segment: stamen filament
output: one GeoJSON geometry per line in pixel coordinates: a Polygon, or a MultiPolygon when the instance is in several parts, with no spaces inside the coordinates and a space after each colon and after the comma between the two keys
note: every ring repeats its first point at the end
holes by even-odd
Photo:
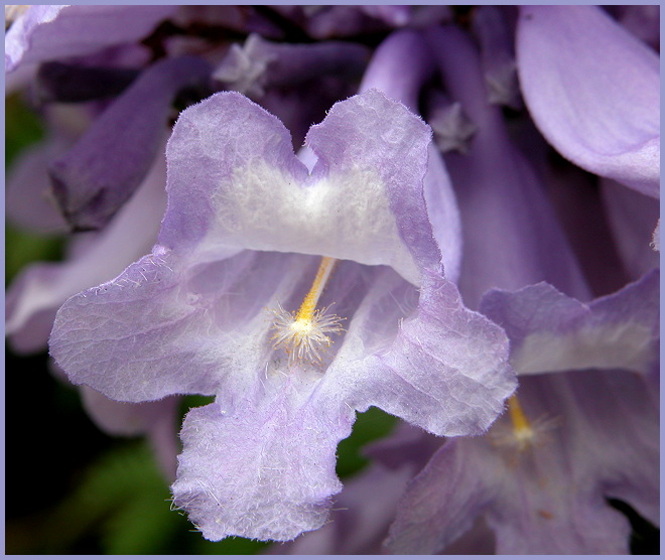
{"type": "Polygon", "coordinates": [[[531,425],[527,418],[521,405],[516,395],[512,395],[508,401],[508,408],[513,428],[515,432],[524,434],[532,432],[531,425]]]}
{"type": "Polygon", "coordinates": [[[318,302],[329,277],[338,259],[323,256],[311,288],[305,297],[295,317],[296,321],[310,320],[313,318],[318,302]]]}

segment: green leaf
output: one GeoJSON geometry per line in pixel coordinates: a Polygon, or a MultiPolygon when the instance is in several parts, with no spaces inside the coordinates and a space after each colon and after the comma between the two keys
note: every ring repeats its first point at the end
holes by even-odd
{"type": "Polygon", "coordinates": [[[62,259],[64,242],[64,237],[46,237],[28,233],[6,225],[5,230],[5,282],[7,286],[25,266],[37,261],[57,261],[62,259]]]}
{"type": "Polygon", "coordinates": [[[14,94],[6,98],[5,105],[5,165],[7,169],[10,166],[21,151],[43,138],[44,134],[44,129],[37,115],[27,107],[18,94],[14,94]]]}
{"type": "Polygon", "coordinates": [[[42,553],[67,552],[78,542],[93,535],[99,538],[105,552],[113,554],[152,554],[168,552],[164,548],[179,520],[179,516],[170,510],[169,504],[170,496],[168,485],[155,464],[152,453],[145,442],[133,441],[114,448],[105,454],[84,473],[77,488],[50,514],[42,529],[42,553]]]}
{"type": "Polygon", "coordinates": [[[102,527],[102,543],[106,554],[121,555],[149,555],[168,554],[171,540],[174,531],[180,530],[178,516],[175,512],[170,511],[168,502],[164,500],[162,492],[143,491],[133,498],[128,499],[107,521],[102,527]]]}

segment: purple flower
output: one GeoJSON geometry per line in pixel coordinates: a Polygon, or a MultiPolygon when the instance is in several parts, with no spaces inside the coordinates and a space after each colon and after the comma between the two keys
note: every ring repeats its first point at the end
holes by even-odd
{"type": "Polygon", "coordinates": [[[34,6],[20,11],[6,35],[6,65],[10,91],[22,86],[47,120],[46,140],[14,168],[8,191],[8,216],[19,228],[68,235],[66,261],[28,266],[7,290],[6,324],[10,344],[19,352],[39,352],[49,338],[55,373],[79,386],[84,406],[97,425],[113,435],[147,435],[172,486],[173,502],[210,541],[234,535],[293,543],[272,546],[270,553],[349,554],[398,553],[626,553],[629,523],[606,500],[619,499],[653,522],[658,519],[658,288],[659,146],[658,14],[647,7],[179,6],[34,6]],[[343,486],[336,473],[337,444],[351,433],[356,415],[373,405],[401,418],[399,430],[366,450],[372,465],[343,486]],[[182,395],[206,395],[208,404],[189,410],[183,421],[179,458],[175,420],[182,395]]]}
{"type": "Polygon", "coordinates": [[[387,545],[396,553],[434,554],[444,551],[482,518],[496,535],[496,554],[522,554],[591,553],[626,554],[630,527],[625,518],[604,501],[615,497],[633,505],[639,513],[657,524],[659,500],[658,437],[658,396],[652,383],[658,376],[659,273],[654,272],[637,283],[586,306],[542,283],[513,293],[496,291],[485,296],[480,310],[505,328],[511,339],[511,362],[521,375],[518,395],[511,397],[508,415],[497,422],[484,438],[455,438],[440,448],[420,474],[411,482],[399,506],[387,545]]]}
{"type": "Polygon", "coordinates": [[[375,405],[437,434],[458,435],[481,432],[492,422],[514,387],[505,359],[505,340],[500,330],[462,305],[455,287],[441,275],[438,249],[430,233],[421,192],[430,135],[426,126],[403,107],[373,90],[334,106],[323,123],[312,128],[306,140],[319,159],[311,173],[294,157],[287,131],[269,114],[238,94],[218,94],[182,113],[168,146],[168,206],[156,249],[113,281],[71,298],[59,311],[51,339],[51,353],[76,384],[85,384],[115,399],[137,402],[179,393],[216,394],[216,403],[189,412],[181,436],[185,445],[173,490],[175,506],[183,507],[208,539],[219,539],[232,534],[285,541],[324,523],[331,496],[342,488],[334,473],[335,447],[350,431],[355,411],[375,405]],[[299,310],[289,317],[282,309],[294,309],[303,300],[299,310]]]}

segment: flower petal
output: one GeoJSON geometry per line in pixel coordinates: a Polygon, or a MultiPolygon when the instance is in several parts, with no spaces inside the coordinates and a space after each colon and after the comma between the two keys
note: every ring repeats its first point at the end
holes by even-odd
{"type": "MultiPolygon", "coordinates": [[[[369,356],[358,364],[345,364],[346,369],[355,370],[354,392],[346,398],[355,409],[363,410],[374,405],[438,435],[470,435],[486,430],[503,408],[503,402],[515,389],[516,382],[512,371],[507,362],[508,351],[506,338],[502,330],[482,316],[465,308],[454,285],[433,273],[425,272],[418,310],[414,315],[403,321],[394,340],[388,349],[369,356]]],[[[371,313],[362,309],[357,312],[358,322],[371,313]]]]}
{"type": "Polygon", "coordinates": [[[660,158],[660,84],[658,55],[615,22],[597,6],[530,6],[521,8],[517,34],[517,52],[520,81],[527,106],[541,132],[560,153],[587,171],[615,180],[652,197],[659,198],[660,158]]]}
{"type": "Polygon", "coordinates": [[[307,139],[320,159],[311,176],[293,153],[288,132],[277,119],[241,95],[234,93],[219,93],[182,113],[167,147],[169,205],[160,236],[162,245],[180,249],[197,247],[197,251],[208,253],[231,248],[244,248],[323,255],[369,264],[388,264],[413,283],[418,283],[418,269],[406,245],[411,237],[424,237],[412,225],[398,226],[393,210],[396,205],[403,204],[401,217],[413,204],[423,206],[421,188],[426,165],[425,148],[430,138],[426,125],[398,104],[390,101],[377,92],[369,92],[334,105],[324,122],[311,130],[307,139]],[[405,152],[415,157],[409,166],[402,165],[405,152]]]}
{"type": "Polygon", "coordinates": [[[587,305],[565,295],[545,283],[527,287],[515,292],[489,291],[482,301],[481,311],[504,328],[511,340],[511,362],[519,374],[536,373],[592,368],[622,368],[646,374],[653,373],[658,359],[659,313],[659,270],[654,270],[636,282],[611,295],[599,298],[587,305]]]}
{"type": "Polygon", "coordinates": [[[176,6],[112,6],[55,5],[51,6],[33,6],[14,23],[7,32],[5,40],[5,70],[10,73],[21,64],[25,64],[91,54],[105,47],[135,41],[150,33],[159,21],[171,15],[177,8],[176,6]]]}
{"type": "Polygon", "coordinates": [[[226,380],[224,393],[229,395],[242,394],[244,388],[256,384],[254,372],[261,368],[268,319],[259,313],[276,288],[265,280],[273,274],[279,278],[290,265],[293,274],[303,274],[297,263],[275,254],[246,252],[222,261],[191,266],[167,251],[156,251],[128,267],[117,279],[70,298],[59,310],[50,341],[51,354],[75,384],[85,384],[114,399],[130,402],[160,399],[168,395],[183,393],[215,394],[226,380]]]}
{"type": "Polygon", "coordinates": [[[175,507],[186,509],[190,518],[208,540],[219,540],[232,534],[263,540],[289,541],[304,531],[318,528],[326,521],[331,497],[342,489],[335,473],[335,450],[338,442],[349,434],[354,417],[353,411],[344,407],[337,410],[328,408],[311,394],[311,382],[294,375],[284,379],[263,379],[269,396],[254,401],[249,399],[238,405],[234,413],[225,413],[217,403],[191,410],[185,419],[181,435],[185,447],[179,458],[177,481],[172,487],[175,507]]]}
{"type": "MultiPolygon", "coordinates": [[[[422,183],[427,163],[427,148],[431,141],[431,129],[404,106],[389,99],[379,91],[369,90],[345,102],[336,104],[322,123],[312,127],[305,140],[320,158],[312,173],[323,173],[332,181],[336,177],[343,177],[367,170],[379,170],[380,184],[388,198],[391,212],[397,222],[401,239],[408,248],[420,267],[437,267],[440,262],[440,253],[432,235],[424,202],[422,183]]],[[[410,281],[414,280],[413,273],[408,274],[409,263],[384,262],[367,264],[389,264],[410,281]]],[[[379,219],[390,220],[369,208],[365,208],[363,230],[368,230],[367,215],[372,216],[371,222],[378,224],[379,219]]],[[[365,178],[364,192],[369,193],[376,189],[370,176],[365,178]]],[[[354,200],[345,202],[352,207],[354,200]]],[[[358,244],[357,233],[353,243],[358,244]]],[[[364,263],[363,259],[353,259],[364,263]]]]}
{"type": "Polygon", "coordinates": [[[507,419],[498,421],[487,437],[452,441],[445,444],[410,485],[399,507],[397,519],[391,529],[389,544],[395,552],[439,554],[482,515],[496,534],[496,554],[627,554],[630,527],[626,519],[604,501],[609,497],[625,499],[650,519],[658,519],[658,420],[656,396],[640,377],[628,372],[572,372],[525,378],[520,385],[519,397],[530,419],[546,415],[559,422],[532,447],[521,451],[503,445],[497,435],[512,430],[507,419]]]}

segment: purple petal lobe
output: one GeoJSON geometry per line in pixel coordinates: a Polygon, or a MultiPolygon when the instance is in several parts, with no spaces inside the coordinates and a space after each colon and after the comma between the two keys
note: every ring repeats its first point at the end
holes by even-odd
{"type": "Polygon", "coordinates": [[[175,506],[186,509],[192,522],[199,528],[207,539],[218,540],[233,534],[263,540],[289,541],[304,531],[318,528],[326,521],[331,497],[342,489],[335,473],[335,450],[338,442],[348,435],[354,418],[350,409],[332,413],[311,397],[311,383],[292,376],[283,380],[266,379],[267,391],[276,390],[255,402],[248,400],[237,407],[234,413],[225,413],[217,403],[193,410],[186,417],[181,435],[185,448],[180,456],[177,481],[172,487],[175,506]]]}
{"type": "Polygon", "coordinates": [[[114,399],[130,402],[161,399],[165,396],[180,393],[214,394],[218,384],[214,373],[217,366],[199,352],[201,345],[196,343],[196,336],[202,337],[209,326],[202,316],[202,310],[176,297],[181,274],[169,253],[161,256],[151,254],[128,267],[117,279],[72,297],[58,311],[49,343],[51,354],[75,384],[85,384],[114,399]],[[196,374],[187,374],[192,369],[196,374]]]}
{"type": "Polygon", "coordinates": [[[517,32],[517,51],[519,75],[526,103],[540,131],[560,153],[581,167],[593,173],[613,179],[652,197],[659,197],[660,156],[660,94],[659,59],[656,53],[617,24],[597,6],[530,6],[522,8],[517,32]]]}
{"type": "Polygon", "coordinates": [[[646,374],[652,371],[658,358],[659,288],[659,270],[654,270],[638,281],[611,295],[599,298],[587,305],[565,295],[545,283],[527,287],[515,292],[490,291],[482,300],[481,311],[504,328],[511,339],[511,362],[519,374],[591,368],[626,369],[646,374]]]}
{"type": "Polygon", "coordinates": [[[228,408],[233,407],[233,401],[257,385],[256,372],[265,367],[271,347],[266,342],[269,320],[268,308],[275,306],[274,293],[277,287],[270,279],[281,278],[285,285],[294,286],[303,276],[305,257],[273,253],[241,252],[234,256],[216,254],[217,261],[207,262],[194,259],[156,247],[153,253],[133,264],[114,280],[71,297],[58,312],[50,340],[50,353],[75,384],[85,384],[114,399],[130,402],[160,399],[167,395],[187,393],[220,394],[228,408]]]}
{"type": "Polygon", "coordinates": [[[183,112],[168,143],[169,176],[168,180],[169,204],[160,236],[162,245],[175,248],[196,247],[198,252],[209,252],[239,248],[323,255],[369,264],[388,264],[414,284],[419,283],[419,273],[414,258],[433,258],[437,249],[432,239],[427,237],[426,217],[416,225],[416,219],[408,213],[424,214],[422,187],[429,134],[426,125],[402,106],[375,92],[368,92],[335,105],[324,122],[311,130],[308,140],[320,159],[311,176],[293,153],[288,132],[277,119],[241,95],[234,93],[220,93],[183,112]]]}
{"type": "MultiPolygon", "coordinates": [[[[332,108],[324,122],[313,127],[305,140],[319,156],[319,162],[312,173],[327,171],[330,177],[343,176],[364,169],[378,170],[390,201],[390,208],[397,218],[400,235],[421,267],[429,266],[436,267],[440,261],[440,254],[430,229],[422,192],[422,182],[427,162],[427,148],[431,140],[431,131],[428,126],[402,105],[392,101],[376,90],[370,90],[344,103],[339,103],[332,108]]],[[[407,265],[401,265],[395,269],[411,280],[407,275],[401,272],[407,265]]],[[[369,190],[372,184],[368,182],[364,189],[369,190]]]]}
{"type": "Polygon", "coordinates": [[[374,405],[438,435],[464,435],[480,433],[490,425],[503,408],[503,401],[514,391],[516,384],[514,374],[507,362],[507,340],[502,330],[482,316],[465,308],[454,285],[435,274],[426,272],[421,290],[421,298],[417,312],[402,323],[394,341],[388,350],[367,358],[362,365],[363,373],[359,374],[355,391],[349,398],[354,407],[361,409],[374,405]]]}

